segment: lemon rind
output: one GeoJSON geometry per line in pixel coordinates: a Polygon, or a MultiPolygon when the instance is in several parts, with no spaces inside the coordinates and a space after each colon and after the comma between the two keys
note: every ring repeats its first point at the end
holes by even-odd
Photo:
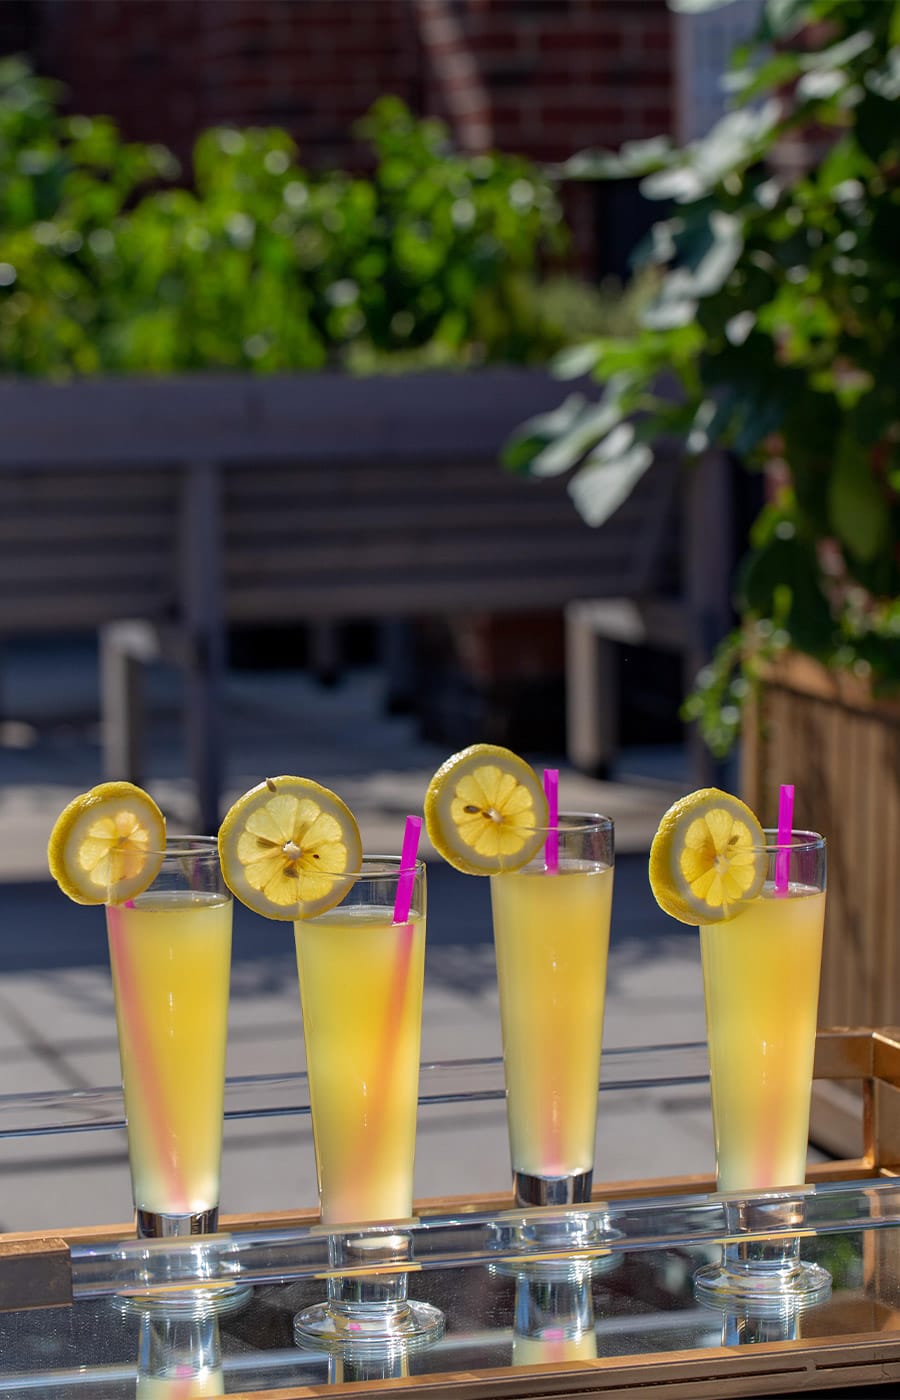
{"type": "Polygon", "coordinates": [[[649,860],[649,878],[654,897],[661,908],[677,921],[695,926],[726,922],[734,918],[750,899],[758,895],[765,881],[766,861],[762,853],[753,862],[743,862],[755,866],[751,878],[735,899],[709,903],[694,892],[682,871],[680,858],[686,848],[684,840],[688,823],[705,818],[717,810],[723,810],[746,825],[751,841],[740,845],[739,852],[746,855],[766,843],[762,829],[753,811],[738,798],[719,789],[701,789],[678,800],[663,816],[651,845],[649,860]]]}
{"type": "Polygon", "coordinates": [[[338,905],[344,898],[358,876],[362,861],[362,842],[357,822],[351,810],[336,793],[311,779],[290,775],[282,775],[264,780],[240,796],[229,809],[219,828],[218,845],[223,877],[234,897],[251,910],[267,918],[282,922],[310,919],[338,905]],[[279,794],[298,797],[301,793],[339,821],[347,850],[346,869],[340,872],[321,872],[323,876],[333,876],[328,893],[316,899],[280,903],[271,899],[247,878],[245,864],[238,855],[237,847],[251,817],[262,810],[279,794]]]}
{"type": "Polygon", "coordinates": [[[489,876],[522,869],[537,855],[545,839],[548,816],[547,801],[537,774],[525,760],[511,750],[498,745],[474,744],[450,756],[435,772],[427,789],[424,806],[426,831],[437,853],[454,868],[468,875],[489,876]],[[501,769],[514,778],[518,787],[530,794],[533,813],[533,835],[524,841],[518,850],[480,856],[471,844],[465,841],[450,811],[460,782],[469,772],[473,774],[491,767],[501,769]]]}
{"type": "Polygon", "coordinates": [[[99,784],[71,800],[56,819],[48,840],[48,867],[51,875],[68,898],[81,905],[121,904],[136,897],[152,884],[162,863],[166,837],[166,823],[162,812],[149,794],[135,784],[122,780],[114,780],[99,784]],[[87,875],[82,878],[75,875],[76,849],[81,849],[88,833],[79,840],[80,831],[103,816],[127,810],[133,804],[139,808],[139,816],[149,830],[147,852],[140,869],[135,875],[104,886],[91,881],[87,875]]]}

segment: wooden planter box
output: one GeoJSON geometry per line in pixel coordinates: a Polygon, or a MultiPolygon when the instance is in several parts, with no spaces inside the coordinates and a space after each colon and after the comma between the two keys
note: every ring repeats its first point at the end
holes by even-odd
{"type": "MultiPolygon", "coordinates": [[[[742,744],[742,794],[765,825],[775,825],[780,782],[796,784],[795,825],[822,832],[828,839],[828,896],[818,1024],[829,1027],[900,1023],[900,701],[874,700],[868,687],[853,678],[830,672],[808,658],[791,654],[768,671],[746,713],[742,744]]],[[[833,1151],[853,1150],[857,1111],[855,1104],[842,1108],[846,1088],[815,1097],[810,1138],[833,1151]]]]}

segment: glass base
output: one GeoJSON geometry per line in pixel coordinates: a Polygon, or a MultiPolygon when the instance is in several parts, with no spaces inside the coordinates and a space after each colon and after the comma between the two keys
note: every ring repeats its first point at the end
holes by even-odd
{"type": "Polygon", "coordinates": [[[591,1202],[592,1170],[572,1173],[557,1177],[534,1176],[515,1169],[513,1182],[516,1204],[526,1206],[564,1206],[591,1202]]]}
{"type": "Polygon", "coordinates": [[[749,1268],[736,1270],[723,1263],[705,1266],[693,1276],[694,1295],[698,1302],[730,1313],[750,1310],[755,1317],[775,1317],[790,1309],[804,1308],[823,1301],[830,1295],[832,1286],[831,1275],[819,1265],[798,1261],[784,1270],[763,1269],[758,1271],[749,1268]]]}
{"type": "Polygon", "coordinates": [[[604,1246],[622,1237],[621,1232],[611,1227],[605,1212],[595,1210],[591,1212],[549,1210],[545,1220],[535,1216],[495,1223],[491,1228],[492,1246],[510,1257],[491,1264],[491,1271],[500,1275],[542,1277],[552,1280],[571,1277],[585,1271],[596,1275],[619,1266],[621,1255],[606,1252],[604,1246]]]}
{"type": "Polygon", "coordinates": [[[252,1299],[254,1290],[250,1284],[225,1284],[180,1289],[170,1293],[116,1295],[111,1301],[114,1308],[122,1314],[159,1318],[195,1320],[210,1316],[223,1317],[244,1308],[252,1299]]]}
{"type": "Polygon", "coordinates": [[[328,1351],[349,1351],[372,1354],[381,1353],[394,1348],[414,1349],[438,1341],[444,1332],[444,1315],[440,1310],[427,1303],[406,1300],[398,1303],[340,1304],[333,1301],[317,1304],[294,1317],[294,1340],[298,1346],[328,1351]]]}
{"type": "MultiPolygon", "coordinates": [[[[190,1247],[193,1262],[193,1277],[188,1283],[183,1266],[173,1278],[172,1291],[145,1293],[135,1292],[117,1295],[113,1301],[114,1306],[123,1313],[136,1313],[156,1318],[197,1319],[212,1315],[223,1316],[245,1307],[253,1295],[253,1287],[247,1284],[224,1282],[197,1282],[208,1272],[214,1272],[211,1261],[221,1262],[221,1239],[198,1242],[190,1247]]],[[[217,1231],[219,1207],[215,1205],[201,1211],[179,1214],[155,1212],[140,1207],[136,1209],[136,1232],[139,1240],[166,1239],[175,1240],[212,1235],[217,1231]]]]}
{"type": "Polygon", "coordinates": [[[750,1197],[728,1192],[722,1195],[726,1228],[731,1238],[724,1244],[720,1260],[699,1270],[694,1276],[694,1295],[699,1302],[732,1312],[752,1305],[757,1316],[775,1316],[790,1301],[800,1308],[825,1300],[831,1290],[831,1277],[823,1267],[800,1260],[801,1234],[806,1218],[804,1187],[785,1189],[776,1188],[750,1197]]]}
{"type": "Polygon", "coordinates": [[[218,1206],[214,1206],[201,1211],[182,1214],[173,1214],[150,1211],[143,1208],[136,1208],[136,1230],[138,1238],[170,1238],[215,1233],[218,1225],[218,1206]]]}

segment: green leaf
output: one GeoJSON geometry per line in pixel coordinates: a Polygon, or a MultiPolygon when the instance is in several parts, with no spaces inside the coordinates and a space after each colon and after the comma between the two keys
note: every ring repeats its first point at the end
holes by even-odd
{"type": "Polygon", "coordinates": [[[604,438],[621,423],[629,409],[627,394],[632,385],[632,377],[622,373],[608,382],[599,403],[587,406],[567,430],[548,443],[532,458],[529,468],[531,474],[537,477],[548,477],[562,474],[574,467],[597,441],[604,438]]]}
{"type": "Polygon", "coordinates": [[[563,380],[580,378],[589,374],[597,368],[600,356],[598,342],[593,341],[563,349],[553,360],[552,369],[555,376],[563,380]]]}
{"type": "Polygon", "coordinates": [[[693,294],[701,299],[719,291],[736,265],[744,248],[742,226],[740,218],[721,210],[712,210],[708,219],[705,247],[695,247],[687,264],[690,268],[693,294]]]}
{"type": "Polygon", "coordinates": [[[680,162],[674,159],[668,169],[646,177],[640,185],[642,194],[649,199],[670,199],[678,203],[690,203],[708,194],[722,181],[757,160],[781,120],[781,105],[773,99],[755,108],[730,112],[720,119],[703,139],[690,144],[681,155],[680,162]]]}
{"type": "Polygon", "coordinates": [[[837,141],[828,151],[818,167],[817,178],[817,187],[825,192],[829,192],[850,180],[864,180],[870,177],[874,169],[872,161],[860,148],[854,136],[848,134],[837,141]]]}
{"type": "Polygon", "coordinates": [[[735,267],[743,249],[741,223],[736,217],[722,211],[713,210],[690,228],[690,238],[682,240],[687,252],[685,264],[677,267],[666,276],[656,297],[644,310],[641,316],[641,324],[651,329],[667,330],[686,326],[695,318],[698,300],[713,295],[719,291],[735,267]]]}
{"type": "Polygon", "coordinates": [[[896,117],[896,108],[893,102],[870,91],[857,108],[855,118],[855,133],[860,147],[873,162],[880,165],[897,146],[900,141],[896,117]]]}
{"type": "Polygon", "coordinates": [[[861,446],[851,434],[845,431],[837,442],[834,463],[828,483],[828,510],[834,532],[848,550],[863,562],[871,562],[890,543],[891,523],[887,502],[873,474],[870,449],[861,446]]]}
{"type": "MultiPolygon", "coordinates": [[[[882,68],[868,71],[865,76],[865,83],[868,88],[879,96],[889,101],[896,101],[900,94],[900,47],[896,47],[887,54],[885,63],[882,68]]],[[[896,13],[900,16],[900,9],[896,13]]]]}
{"type": "Polygon", "coordinates": [[[761,94],[770,92],[795,80],[798,72],[798,55],[794,52],[777,53],[765,61],[751,66],[749,62],[725,75],[721,80],[722,89],[739,97],[745,104],[761,94]]]}
{"type": "Polygon", "coordinates": [[[766,438],[782,425],[784,414],[783,405],[776,396],[767,392],[765,384],[754,384],[746,394],[735,393],[732,403],[732,446],[739,455],[749,458],[766,438]]]}
{"type": "Polygon", "coordinates": [[[835,647],[835,624],[826,598],[822,590],[822,578],[814,549],[791,528],[793,522],[782,516],[765,539],[757,541],[755,550],[742,567],[739,578],[739,600],[742,610],[758,617],[773,619],[789,630],[792,640],[797,647],[821,658],[827,657],[835,647]]]}
{"type": "Polygon", "coordinates": [[[642,176],[667,166],[672,156],[674,148],[670,139],[664,135],[639,141],[624,141],[617,152],[602,150],[587,150],[576,154],[555,167],[555,173],[562,178],[575,180],[620,179],[642,176]]]}
{"type": "Polygon", "coordinates": [[[640,324],[649,330],[660,331],[674,330],[688,326],[696,318],[697,302],[692,292],[692,281],[690,273],[685,269],[676,269],[667,276],[656,298],[641,312],[640,324]]]}
{"type": "Polygon", "coordinates": [[[652,464],[654,454],[645,443],[635,441],[635,430],[631,424],[622,424],[610,433],[590,455],[569,484],[568,490],[581,516],[592,526],[600,526],[611,517],[632,492],[638,481],[652,464]]]}
{"type": "Polygon", "coordinates": [[[767,41],[791,39],[809,22],[809,11],[808,0],[766,0],[763,18],[762,37],[767,41]]]}
{"type": "Polygon", "coordinates": [[[869,29],[858,29],[839,42],[823,49],[818,49],[800,56],[799,65],[802,70],[808,72],[825,69],[843,69],[858,57],[872,50],[875,38],[869,29]]]}
{"type": "Polygon", "coordinates": [[[502,448],[501,457],[503,465],[515,471],[529,470],[533,460],[548,444],[572,430],[580,417],[587,402],[583,394],[571,394],[555,410],[534,416],[521,425],[502,448]]]}

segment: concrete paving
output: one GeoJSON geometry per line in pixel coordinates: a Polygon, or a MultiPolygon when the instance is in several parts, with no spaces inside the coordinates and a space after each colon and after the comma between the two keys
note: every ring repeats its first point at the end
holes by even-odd
{"type": "MultiPolygon", "coordinates": [[[[89,644],[10,648],[4,658],[0,734],[0,1040],[6,1093],[115,1085],[118,1061],[102,911],[73,906],[57,889],[46,872],[46,839],[63,803],[101,779],[95,658],[89,644]]],[[[334,689],[324,690],[300,672],[232,673],[227,688],[229,799],[273,771],[306,773],[340,792],[358,816],[367,848],[396,849],[405,813],[420,810],[426,782],[448,751],[420,740],[410,719],[385,715],[379,672],[365,669],[346,674],[334,689]]],[[[646,851],[661,813],[686,785],[679,752],[628,754],[614,782],[597,783],[569,770],[559,754],[527,754],[534,763],[560,766],[563,805],[604,811],[616,821],[617,863],[604,1047],[702,1041],[704,1030],[698,940],[657,910],[646,882],[646,851]]],[[[487,882],[454,872],[429,851],[429,917],[423,1037],[423,1061],[500,1055],[500,1037],[487,882]]],[[[24,1229],[128,1219],[131,1212],[124,1133],[108,1132],[10,1138],[0,1141],[0,1229],[24,1229]]],[[[270,924],[239,908],[236,915],[228,1065],[229,1075],[274,1074],[303,1069],[302,1029],[289,926],[270,924]]],[[[700,1087],[602,1095],[595,1174],[605,1180],[711,1170],[713,1161],[708,1091],[700,1087]]],[[[313,1204],[316,1194],[309,1118],[278,1117],[226,1125],[222,1209],[249,1212],[313,1204]]],[[[419,1128],[416,1187],[419,1196],[503,1190],[510,1183],[503,1103],[423,1108],[419,1128]]],[[[173,676],[162,672],[151,677],[152,725],[145,784],[164,808],[173,830],[190,828],[190,801],[178,729],[173,676]]]]}

